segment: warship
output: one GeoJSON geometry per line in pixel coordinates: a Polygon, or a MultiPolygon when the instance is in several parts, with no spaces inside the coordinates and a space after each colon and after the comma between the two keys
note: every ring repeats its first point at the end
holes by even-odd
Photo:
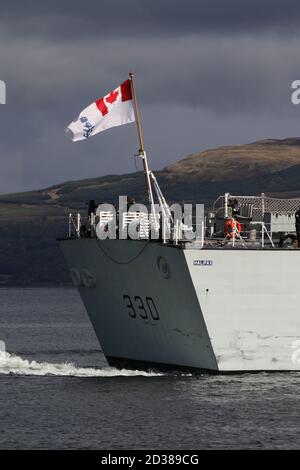
{"type": "Polygon", "coordinates": [[[91,200],[86,220],[79,214],[70,214],[68,235],[58,241],[67,263],[72,281],[78,289],[108,364],[118,368],[149,370],[191,370],[215,373],[234,373],[264,371],[300,371],[300,293],[298,283],[300,271],[300,256],[295,229],[295,214],[300,206],[300,199],[278,199],[265,195],[249,196],[227,193],[219,197],[205,213],[200,230],[192,240],[188,233],[195,232],[192,221],[188,227],[181,221],[175,221],[153,173],[149,168],[138,119],[140,153],[144,167],[149,211],[135,210],[131,207],[119,216],[115,237],[100,237],[99,233],[106,233],[114,214],[113,209],[105,210],[91,200]],[[132,225],[137,236],[129,237],[128,231],[132,225]],[[165,231],[164,219],[168,220],[168,237],[165,231]],[[156,193],[159,210],[153,202],[156,193]],[[153,225],[156,236],[151,236],[153,225]]]}
{"type": "Polygon", "coordinates": [[[59,242],[69,268],[72,281],[78,289],[104,353],[109,364],[119,368],[168,370],[173,369],[195,369],[218,372],[300,370],[300,294],[298,286],[300,263],[300,250],[296,248],[294,229],[294,213],[300,204],[300,200],[273,199],[264,196],[256,197],[236,196],[242,211],[253,212],[246,231],[223,235],[221,227],[230,219],[227,203],[229,196],[225,195],[218,200],[209,216],[203,239],[191,241],[175,237],[170,240],[145,239],[145,235],[138,240],[126,239],[98,239],[95,226],[89,231],[82,230],[83,221],[77,218],[76,229],[59,242]]]}

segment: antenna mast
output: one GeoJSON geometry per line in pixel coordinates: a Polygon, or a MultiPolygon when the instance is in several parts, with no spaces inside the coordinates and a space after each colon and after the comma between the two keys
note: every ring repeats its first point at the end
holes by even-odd
{"type": "Polygon", "coordinates": [[[134,73],[130,71],[129,75],[131,83],[132,94],[133,96],[135,114],[137,126],[139,141],[140,148],[139,149],[139,156],[142,158],[147,192],[149,204],[150,204],[151,210],[155,219],[155,223],[156,225],[156,220],[154,206],[154,202],[151,182],[150,177],[151,172],[149,170],[148,162],[146,153],[143,142],[142,130],[141,125],[138,107],[135,89],[134,78],[134,73]]]}

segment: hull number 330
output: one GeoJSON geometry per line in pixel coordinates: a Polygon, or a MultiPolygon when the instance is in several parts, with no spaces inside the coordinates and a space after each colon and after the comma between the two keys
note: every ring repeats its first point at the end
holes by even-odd
{"type": "Polygon", "coordinates": [[[159,316],[157,308],[154,301],[151,297],[145,297],[144,299],[140,296],[136,296],[132,297],[128,295],[123,295],[124,304],[127,309],[128,313],[131,318],[135,318],[139,317],[146,320],[148,319],[159,320],[159,316]]]}

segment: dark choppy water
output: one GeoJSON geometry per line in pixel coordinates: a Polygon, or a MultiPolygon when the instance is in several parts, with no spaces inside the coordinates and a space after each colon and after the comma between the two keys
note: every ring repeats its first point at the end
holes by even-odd
{"type": "Polygon", "coordinates": [[[0,289],[0,340],[5,341],[8,353],[6,362],[0,363],[0,449],[7,449],[201,449],[236,448],[300,448],[300,443],[300,373],[221,376],[160,375],[120,371],[108,367],[96,339],[78,295],[74,289],[44,289],[0,289]]]}

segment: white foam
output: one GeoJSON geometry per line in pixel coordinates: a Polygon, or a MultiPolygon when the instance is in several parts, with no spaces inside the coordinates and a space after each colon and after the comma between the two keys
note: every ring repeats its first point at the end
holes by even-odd
{"type": "Polygon", "coordinates": [[[110,367],[106,367],[98,369],[92,368],[86,368],[78,367],[71,363],[54,363],[30,361],[6,352],[7,353],[1,355],[0,360],[0,375],[36,376],[60,376],[83,377],[116,377],[120,376],[129,377],[141,376],[146,377],[154,377],[161,376],[164,374],[139,371],[132,371],[124,369],[120,370],[110,367]]]}

